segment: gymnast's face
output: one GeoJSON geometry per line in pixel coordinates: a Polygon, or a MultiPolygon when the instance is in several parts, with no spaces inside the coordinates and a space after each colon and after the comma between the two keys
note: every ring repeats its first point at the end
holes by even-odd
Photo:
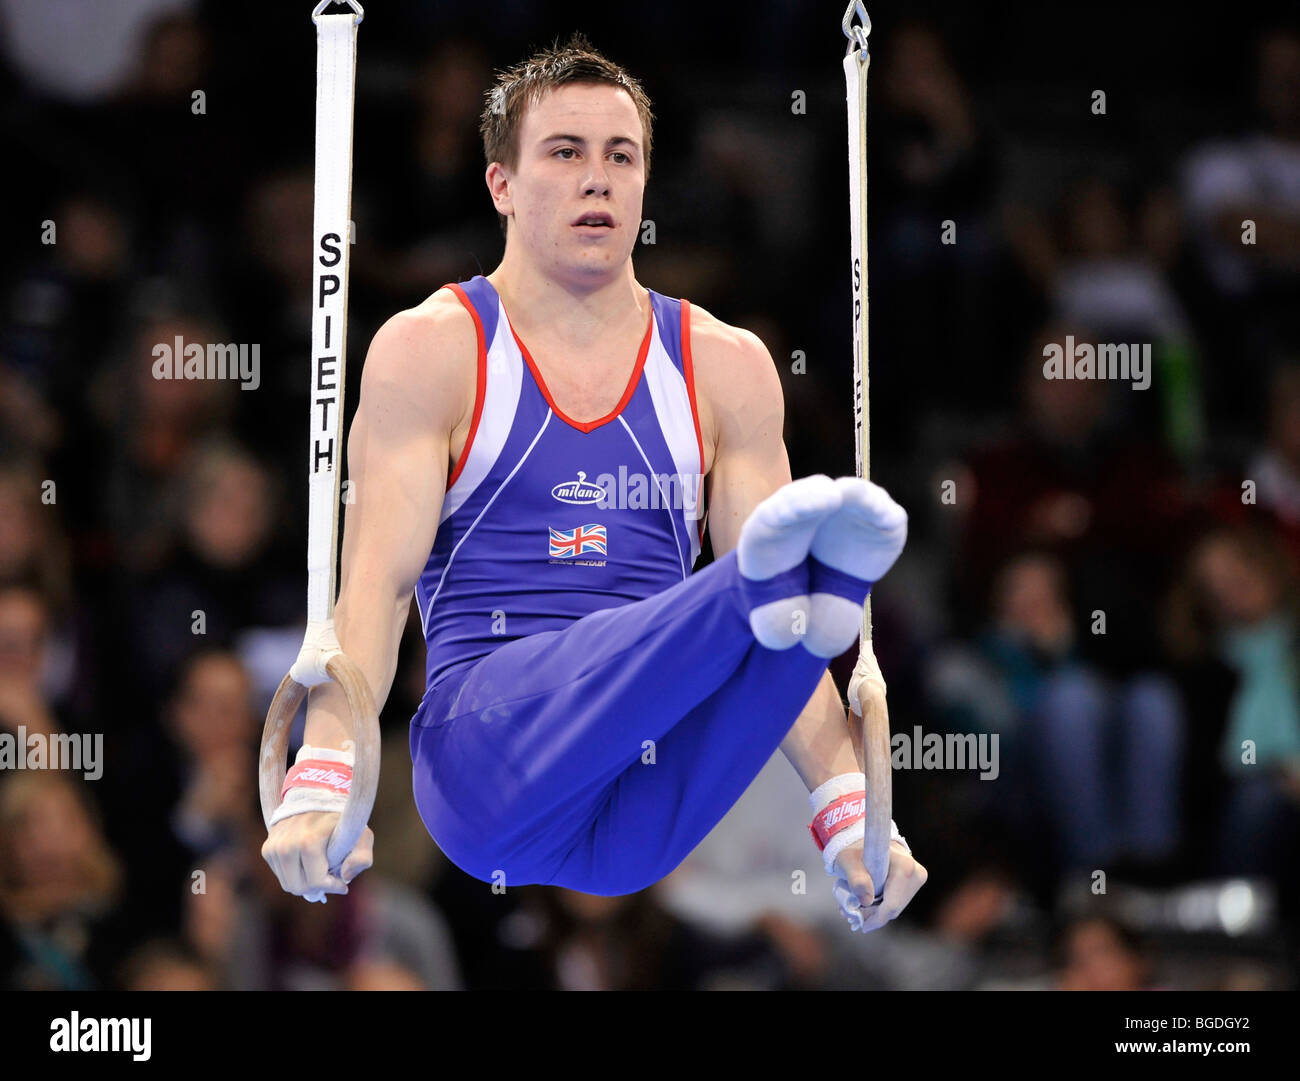
{"type": "Polygon", "coordinates": [[[569,84],[552,91],[526,111],[519,134],[518,164],[513,172],[494,165],[487,176],[498,210],[514,217],[509,227],[513,241],[551,275],[591,279],[608,277],[629,259],[639,231],[645,182],[644,136],[638,110],[627,92],[605,84],[569,84]],[[609,225],[578,225],[586,215],[605,215],[609,225]]]}

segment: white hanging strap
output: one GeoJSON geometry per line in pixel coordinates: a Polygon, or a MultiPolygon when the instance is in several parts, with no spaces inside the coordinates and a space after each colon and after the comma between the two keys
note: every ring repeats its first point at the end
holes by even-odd
{"type": "Polygon", "coordinates": [[[321,14],[331,0],[321,0],[311,15],[317,29],[317,74],[310,412],[308,469],[309,491],[308,536],[308,624],[302,649],[289,675],[308,688],[328,681],[324,664],[340,651],[332,624],[335,596],[345,390],[353,125],[357,30],[364,14],[359,4],[349,1],[353,14],[321,14]]]}
{"type": "MultiPolygon", "coordinates": [[[[340,460],[342,455],[353,111],[357,28],[364,14],[359,4],[348,0],[353,14],[322,15],[330,0],[322,0],[311,13],[317,29],[317,86],[311,383],[311,420],[309,460],[308,625],[300,655],[279,686],[268,709],[259,752],[259,798],[267,830],[280,821],[290,731],[311,687],[333,680],[341,688],[347,702],[345,747],[353,754],[351,787],[326,846],[327,866],[336,875],[365,832],[377,791],[380,751],[378,717],[373,694],[360,667],[341,651],[333,627],[340,460]]],[[[305,894],[307,900],[325,902],[325,893],[305,894]]]]}
{"type": "MultiPolygon", "coordinates": [[[[843,62],[846,84],[850,201],[851,277],[853,300],[854,411],[856,472],[859,477],[869,479],[870,465],[868,331],[869,321],[868,294],[866,89],[870,58],[867,39],[872,25],[862,2],[849,2],[841,26],[849,42],[843,62]]],[[[888,873],[890,837],[893,827],[888,714],[883,698],[884,684],[880,678],[880,695],[872,694],[863,723],[863,751],[867,805],[864,820],[863,861],[877,891],[874,905],[881,902],[888,873]]],[[[864,679],[880,674],[872,649],[871,606],[869,595],[864,605],[859,657],[849,689],[849,704],[853,714],[860,714],[858,692],[864,679]]]]}
{"type": "MultiPolygon", "coordinates": [[[[868,333],[866,122],[867,73],[870,60],[867,44],[871,24],[862,2],[850,2],[841,24],[849,43],[843,62],[846,84],[850,205],[851,277],[853,296],[853,327],[855,458],[856,476],[869,480],[870,473],[868,333]],[[862,22],[852,23],[855,13],[862,22]]],[[[863,641],[869,643],[871,635],[870,597],[864,606],[863,641]]]]}

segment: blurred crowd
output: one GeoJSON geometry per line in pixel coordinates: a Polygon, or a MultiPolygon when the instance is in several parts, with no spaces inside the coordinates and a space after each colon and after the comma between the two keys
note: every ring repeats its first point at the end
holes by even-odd
{"type": "MultiPolygon", "coordinates": [[[[1161,55],[1164,20],[1135,14],[1115,39],[1081,35],[1067,13],[1027,7],[1020,15],[877,14],[870,76],[872,473],[911,513],[909,548],[875,596],[875,638],[895,730],[997,735],[1000,771],[896,771],[894,815],[931,879],[904,917],[880,935],[850,936],[807,836],[807,793],[779,754],[698,851],[656,888],[618,899],[532,886],[495,892],[442,858],[413,809],[406,727],[424,691],[423,638],[413,618],[386,708],[375,866],[325,906],[284,895],[262,859],[255,763],[261,716],[302,640],[306,489],[301,480],[309,334],[314,44],[306,5],[233,5],[193,0],[0,0],[0,136],[9,159],[8,243],[0,253],[0,734],[103,733],[104,775],[0,769],[0,987],[33,988],[1069,988],[1294,988],[1300,919],[1300,29],[1260,15],[1193,46],[1190,28],[1161,55]],[[1044,345],[1065,340],[1150,344],[1152,383],[1044,379],[1044,345]],[[261,384],[154,378],[154,346],[176,340],[258,344],[261,384]]],[[[734,49],[727,18],[673,2],[639,12],[635,35],[610,12],[583,23],[597,45],[643,80],[656,107],[656,165],[644,206],[658,239],[634,253],[638,280],[760,334],[783,375],[792,473],[852,473],[843,80],[836,24],[811,24],[804,6],[770,1],[746,9],[761,49],[734,49]]],[[[552,37],[551,4],[516,1],[469,14],[458,5],[393,3],[361,28],[349,345],[355,370],[382,320],[441,286],[494,268],[503,244],[484,184],[477,118],[494,72],[552,37]]],[[[844,689],[854,654],[831,666],[844,689]]]]}

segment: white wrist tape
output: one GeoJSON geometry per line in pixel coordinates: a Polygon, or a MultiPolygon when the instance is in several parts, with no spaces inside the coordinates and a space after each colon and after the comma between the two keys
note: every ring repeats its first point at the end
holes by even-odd
{"type": "MultiPolygon", "coordinates": [[[[819,814],[835,801],[856,792],[865,791],[865,773],[846,773],[829,779],[809,794],[810,806],[815,816],[819,814]]],[[[839,875],[834,861],[845,848],[864,839],[864,817],[830,836],[823,851],[824,865],[828,875],[839,875]]],[[[910,855],[912,851],[892,818],[890,819],[891,843],[897,843],[910,855]]]]}
{"type": "Polygon", "coordinates": [[[819,813],[833,800],[853,792],[865,789],[865,774],[861,772],[850,772],[830,778],[809,793],[809,803],[814,814],[819,813]]]}
{"type": "Polygon", "coordinates": [[[332,619],[318,621],[309,621],[304,636],[304,642],[296,659],[290,669],[289,676],[302,685],[310,688],[331,681],[325,667],[328,661],[342,652],[332,619]]]}
{"type": "Polygon", "coordinates": [[[861,773],[845,773],[829,779],[809,793],[809,802],[814,815],[814,825],[809,828],[818,844],[817,819],[831,804],[838,803],[849,820],[849,825],[832,824],[837,827],[825,841],[822,851],[825,870],[828,875],[836,875],[835,860],[846,847],[862,841],[864,837],[865,791],[865,775],[861,773]],[[856,794],[861,794],[861,800],[851,799],[856,794]]]}
{"type": "Polygon", "coordinates": [[[861,643],[858,659],[849,681],[847,695],[849,708],[857,716],[862,717],[859,696],[860,685],[865,681],[878,682],[884,694],[887,689],[884,678],[873,651],[869,640],[861,643]]]}
{"type": "MultiPolygon", "coordinates": [[[[325,787],[318,784],[291,784],[284,793],[280,805],[273,814],[270,821],[271,826],[284,819],[294,815],[311,812],[326,812],[341,813],[349,796],[337,786],[325,787]]],[[[338,763],[347,767],[349,775],[355,759],[352,751],[313,747],[303,744],[295,758],[295,766],[308,760],[338,763]]]]}

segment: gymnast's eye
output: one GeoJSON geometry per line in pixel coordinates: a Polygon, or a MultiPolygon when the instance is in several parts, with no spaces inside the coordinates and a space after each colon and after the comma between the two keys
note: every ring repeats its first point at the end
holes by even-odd
{"type": "Polygon", "coordinates": [[[615,152],[615,155],[624,159],[626,163],[631,163],[631,157],[627,153],[619,151],[621,152],[615,152]]]}
{"type": "Polygon", "coordinates": [[[558,149],[554,152],[555,154],[568,153],[577,153],[573,148],[567,147],[563,147],[558,149]]]}

